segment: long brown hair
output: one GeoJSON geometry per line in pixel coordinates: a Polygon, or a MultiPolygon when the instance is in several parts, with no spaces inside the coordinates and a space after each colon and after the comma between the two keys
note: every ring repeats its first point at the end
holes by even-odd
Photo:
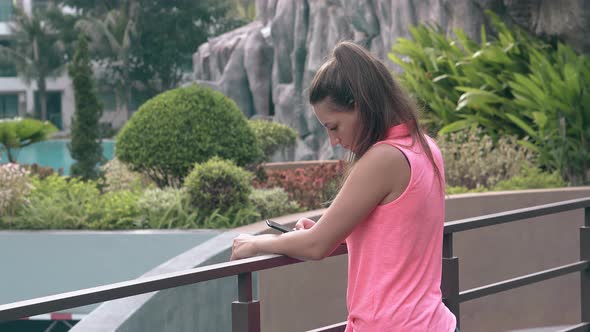
{"type": "Polygon", "coordinates": [[[370,148],[373,144],[386,138],[387,132],[390,127],[403,123],[408,125],[414,143],[418,142],[427,156],[433,167],[440,184],[442,185],[442,175],[434,160],[431,149],[419,124],[417,107],[408,95],[394,79],[384,64],[362,47],[349,41],[338,42],[327,60],[319,69],[312,80],[309,90],[309,102],[313,105],[322,101],[327,98],[345,111],[353,111],[356,107],[359,111],[361,125],[354,148],[353,162],[360,159],[370,148]]]}

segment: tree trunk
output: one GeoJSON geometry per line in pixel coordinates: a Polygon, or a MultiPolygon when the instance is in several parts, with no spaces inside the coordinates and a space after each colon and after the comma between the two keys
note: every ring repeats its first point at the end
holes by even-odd
{"type": "Polygon", "coordinates": [[[131,100],[131,90],[130,88],[126,88],[125,90],[124,103],[124,107],[126,116],[126,120],[129,120],[130,116],[131,116],[129,108],[130,108],[131,100]]]}
{"type": "Polygon", "coordinates": [[[47,121],[47,99],[46,82],[45,77],[41,76],[38,81],[38,89],[40,104],[41,111],[40,116],[42,121],[47,121]]]}
{"type": "Polygon", "coordinates": [[[15,158],[11,152],[11,148],[7,146],[6,145],[6,150],[8,159],[10,163],[16,163],[16,159],[15,158]]]}
{"type": "Polygon", "coordinates": [[[115,91],[116,105],[116,109],[117,117],[121,116],[124,117],[124,121],[128,120],[130,115],[128,109],[128,90],[127,88],[123,86],[119,86],[116,92],[115,91]]]}

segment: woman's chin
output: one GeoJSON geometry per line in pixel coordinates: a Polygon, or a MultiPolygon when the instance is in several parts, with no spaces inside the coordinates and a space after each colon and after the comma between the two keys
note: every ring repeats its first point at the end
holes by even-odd
{"type": "Polygon", "coordinates": [[[347,151],[348,152],[355,153],[355,151],[349,146],[343,146],[343,149],[347,151]]]}

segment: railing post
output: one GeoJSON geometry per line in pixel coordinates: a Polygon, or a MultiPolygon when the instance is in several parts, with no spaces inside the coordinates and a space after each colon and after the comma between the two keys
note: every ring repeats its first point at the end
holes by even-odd
{"type": "Polygon", "coordinates": [[[444,234],[443,240],[442,279],[441,288],[443,296],[443,301],[450,311],[455,315],[457,323],[457,327],[460,327],[460,314],[459,291],[459,262],[458,258],[453,256],[453,233],[448,234],[444,234]]]}
{"type": "Polygon", "coordinates": [[[232,332],[260,332],[260,305],[259,301],[253,301],[252,282],[252,273],[246,273],[238,274],[238,301],[234,301],[232,304],[232,332]]]}
{"type": "MultiPolygon", "coordinates": [[[[581,322],[590,322],[590,268],[585,270],[581,271],[581,322]]],[[[580,232],[580,256],[581,260],[590,260],[590,207],[586,207],[584,210],[584,226],[581,227],[580,232]]]]}

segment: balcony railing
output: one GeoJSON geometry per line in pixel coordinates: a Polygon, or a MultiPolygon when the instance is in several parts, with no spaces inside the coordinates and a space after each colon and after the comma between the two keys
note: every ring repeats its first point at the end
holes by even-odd
{"type": "MultiPolygon", "coordinates": [[[[443,248],[443,274],[441,287],[445,303],[455,315],[460,325],[460,303],[575,272],[581,272],[581,323],[563,331],[580,332],[590,330],[590,197],[582,198],[455,221],[446,223],[444,231],[443,248]],[[572,210],[584,209],[584,225],[580,230],[580,261],[473,289],[459,291],[459,258],[453,256],[453,233],[506,223],[514,221],[572,210]]],[[[131,296],[237,275],[238,281],[238,300],[232,303],[232,331],[260,331],[260,302],[253,299],[252,284],[252,272],[298,263],[299,260],[285,256],[267,255],[236,261],[211,265],[178,272],[143,278],[23,301],[0,305],[0,321],[7,321],[131,296]]],[[[339,323],[313,331],[343,331],[346,323],[339,323]]],[[[330,256],[335,256],[347,253],[346,246],[340,246],[330,256]]]]}

